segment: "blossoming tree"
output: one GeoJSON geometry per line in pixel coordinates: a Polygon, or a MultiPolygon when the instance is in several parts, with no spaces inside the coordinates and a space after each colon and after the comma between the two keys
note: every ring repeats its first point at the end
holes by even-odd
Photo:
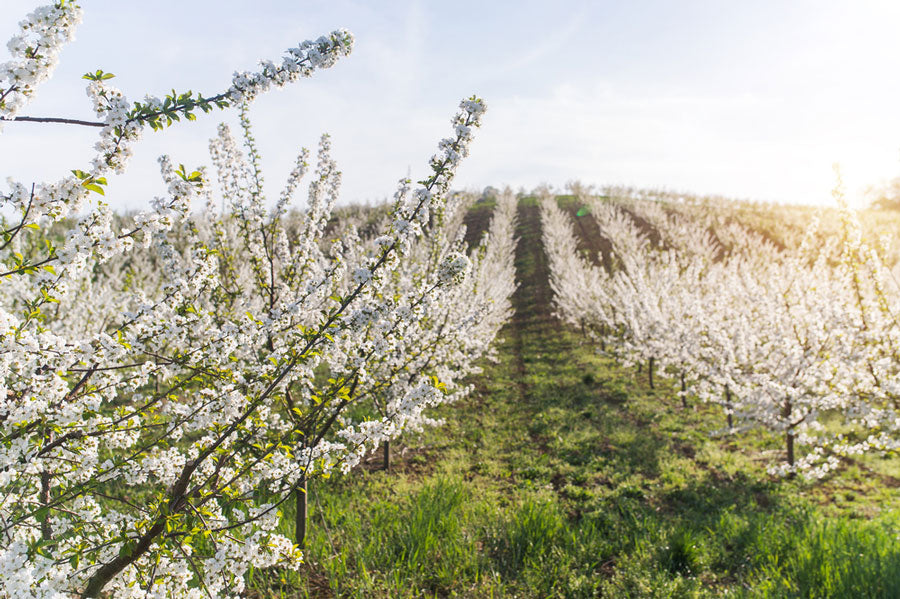
{"type": "Polygon", "coordinates": [[[681,375],[683,405],[689,379],[695,396],[722,405],[728,417],[728,433],[753,426],[768,429],[784,439],[784,460],[770,468],[772,473],[821,477],[837,466],[840,458],[868,451],[896,451],[898,446],[896,341],[899,330],[896,316],[900,298],[884,257],[890,253],[865,242],[854,213],[840,203],[840,238],[821,239],[813,221],[800,243],[780,250],[740,224],[728,223],[673,205],[665,210],[658,202],[633,197],[624,202],[582,196],[616,257],[609,273],[576,256],[573,226],[551,198],[545,198],[542,207],[544,234],[558,314],[573,324],[585,324],[599,345],[625,362],[645,361],[681,375]],[[652,227],[659,244],[651,244],[637,222],[652,227]]]}
{"type": "MultiPolygon", "coordinates": [[[[112,76],[99,70],[86,76],[97,121],[22,116],[21,109],[53,68],[61,46],[70,39],[82,12],[76,3],[62,0],[29,14],[9,47],[14,59],[0,66],[0,118],[8,122],[50,121],[97,128],[99,138],[93,163],[59,182],[30,185],[14,182],[0,200],[16,220],[3,222],[0,283],[0,596],[230,596],[240,593],[248,567],[298,566],[306,521],[298,515],[295,541],[274,532],[286,500],[304,506],[306,481],[339,467],[348,472],[366,451],[423,422],[425,410],[451,396],[456,373],[484,352],[505,317],[511,282],[471,304],[478,315],[500,306],[488,324],[452,307],[466,279],[482,282],[498,272],[513,280],[503,261],[471,260],[456,247],[437,245],[427,261],[414,249],[442,211],[446,193],[485,110],[479,98],[464,100],[453,122],[453,135],[441,141],[425,180],[402,180],[383,230],[371,242],[350,238],[329,244],[324,233],[341,184],[327,137],[321,142],[305,211],[288,210],[300,179],[309,171],[307,152],[302,152],[280,198],[270,207],[263,194],[259,157],[247,118],[249,103],[259,94],[331,66],[352,49],[353,37],[343,29],[289,50],[280,63],[264,62],[258,73],[236,73],[229,89],[212,95],[185,93],[131,103],[108,83],[112,76]],[[131,219],[117,218],[101,199],[108,172],[124,172],[132,148],[146,128],[160,129],[204,111],[241,106],[245,153],[224,127],[210,147],[226,209],[217,214],[207,171],[174,167],[169,157],[159,159],[168,194],[131,219]],[[470,347],[456,354],[407,341],[422,325],[423,310],[448,324],[438,342],[471,336],[470,347]],[[378,415],[362,407],[386,387],[393,389],[378,415]]],[[[512,240],[508,212],[480,252],[507,252],[512,240]]]]}

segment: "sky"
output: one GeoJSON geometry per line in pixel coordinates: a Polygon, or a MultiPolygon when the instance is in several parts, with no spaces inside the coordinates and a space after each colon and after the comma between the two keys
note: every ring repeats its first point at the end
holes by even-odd
{"type": "MultiPolygon", "coordinates": [[[[279,0],[201,0],[181,3],[176,10],[132,0],[81,0],[86,14],[73,42],[62,53],[60,66],[22,115],[92,118],[82,74],[99,68],[117,75],[111,82],[132,99],[190,89],[210,95],[228,88],[234,70],[253,70],[260,59],[278,60],[286,48],[344,26],[357,37],[353,53],[329,70],[257,99],[251,110],[269,197],[276,199],[300,147],[315,149],[320,135],[328,131],[343,178],[342,202],[375,202],[391,197],[400,177],[422,178],[439,139],[450,134],[450,121],[460,99],[477,93],[489,105],[487,114],[454,184],[458,188],[562,186],[573,180],[596,185],[627,185],[768,201],[828,204],[835,181],[833,165],[839,163],[850,198],[859,198],[864,189],[900,175],[900,2],[894,0],[810,1],[639,0],[578,2],[279,0]]],[[[226,110],[144,136],[127,173],[111,178],[106,198],[117,210],[139,209],[164,192],[155,159],[164,152],[190,167],[209,163],[207,145],[219,122],[237,123],[234,112],[226,110]]],[[[59,179],[71,169],[87,167],[96,130],[70,126],[10,122],[0,136],[0,174],[25,182],[59,179]]],[[[22,0],[0,0],[0,40],[7,40],[35,3],[22,0]]]]}

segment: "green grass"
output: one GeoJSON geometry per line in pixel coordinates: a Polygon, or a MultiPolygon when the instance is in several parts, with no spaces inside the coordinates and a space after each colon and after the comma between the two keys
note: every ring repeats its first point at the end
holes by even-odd
{"type": "Polygon", "coordinates": [[[672,381],[660,377],[656,390],[647,389],[646,377],[598,355],[576,334],[550,318],[550,296],[532,202],[523,202],[522,249],[516,259],[522,285],[515,298],[517,317],[504,332],[498,364],[486,364],[471,398],[440,410],[448,425],[397,443],[393,473],[364,468],[310,488],[310,531],[306,565],[299,573],[253,572],[249,582],[256,597],[443,598],[447,597],[568,598],[611,597],[897,597],[900,593],[900,519],[891,509],[897,502],[896,461],[850,463],[841,473],[820,484],[771,479],[764,469],[779,456],[780,440],[757,432],[726,440],[709,434],[721,426],[723,415],[711,406],[681,407],[672,381]]]}

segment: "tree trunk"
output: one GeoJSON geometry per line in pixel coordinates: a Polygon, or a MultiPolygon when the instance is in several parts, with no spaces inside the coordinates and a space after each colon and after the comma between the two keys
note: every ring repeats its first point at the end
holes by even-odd
{"type": "Polygon", "coordinates": [[[102,566],[91,575],[82,593],[82,597],[89,599],[99,597],[105,586],[118,574],[136,561],[149,550],[158,536],[165,532],[167,520],[171,514],[179,513],[185,506],[187,499],[185,495],[191,476],[198,466],[199,461],[193,461],[185,464],[179,477],[174,484],[170,493],[168,514],[159,513],[154,523],[138,540],[130,551],[124,550],[116,557],[102,566]]]}
{"type": "Polygon", "coordinates": [[[654,367],[654,357],[650,357],[648,364],[648,375],[649,385],[650,389],[654,389],[653,373],[654,367]]]}
{"type": "Polygon", "coordinates": [[[684,409],[688,409],[688,404],[686,398],[686,387],[685,374],[683,370],[680,375],[681,383],[681,395],[682,405],[684,409]]]}
{"type": "MultiPolygon", "coordinates": [[[[789,399],[786,399],[783,406],[782,417],[786,420],[788,425],[786,428],[786,452],[788,465],[793,468],[795,464],[794,441],[794,434],[793,427],[790,422],[790,418],[792,411],[792,405],[789,399]]],[[[794,478],[796,473],[792,471],[788,476],[790,478],[794,478]]]]}
{"type": "Polygon", "coordinates": [[[295,522],[295,542],[299,548],[304,548],[307,530],[308,510],[307,491],[308,489],[307,480],[304,475],[298,487],[294,492],[295,496],[296,509],[295,522]]]}
{"type": "Polygon", "coordinates": [[[733,430],[733,422],[731,402],[731,395],[730,388],[726,385],[725,391],[726,397],[727,421],[728,426],[729,430],[733,430]]]}
{"type": "Polygon", "coordinates": [[[391,453],[390,440],[383,441],[383,469],[386,471],[390,471],[391,465],[391,453]]]}
{"type": "MultiPolygon", "coordinates": [[[[47,469],[41,473],[41,483],[40,502],[42,506],[48,506],[51,502],[51,474],[47,469]]],[[[50,512],[49,509],[40,522],[41,533],[43,541],[50,541],[52,537],[52,531],[50,521],[50,512]]],[[[46,445],[53,442],[54,438],[52,431],[45,435],[46,445]]]]}
{"type": "Polygon", "coordinates": [[[149,550],[154,539],[165,531],[165,518],[158,518],[154,524],[140,539],[135,547],[130,553],[122,554],[100,568],[91,576],[82,594],[83,597],[92,599],[99,597],[107,583],[128,566],[135,562],[138,558],[149,550]]]}
{"type": "MultiPolygon", "coordinates": [[[[786,447],[788,464],[793,467],[795,463],[794,446],[794,434],[793,430],[789,429],[786,434],[786,447]]],[[[794,474],[793,472],[790,475],[792,478],[794,474]]]]}
{"type": "MultiPolygon", "coordinates": [[[[46,506],[50,504],[51,496],[50,491],[51,475],[47,470],[41,473],[41,488],[40,501],[41,505],[46,506]]],[[[49,509],[41,520],[40,524],[42,539],[45,541],[50,541],[52,537],[52,533],[50,521],[50,513],[49,509]]]]}

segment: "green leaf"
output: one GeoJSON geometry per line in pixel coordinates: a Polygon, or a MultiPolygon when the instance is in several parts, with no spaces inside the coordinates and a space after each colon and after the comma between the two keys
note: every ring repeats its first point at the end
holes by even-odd
{"type": "Polygon", "coordinates": [[[84,74],[82,78],[88,80],[93,80],[97,81],[102,80],[107,80],[115,77],[115,75],[111,73],[106,73],[101,70],[98,70],[94,73],[88,73],[84,74]]]}

